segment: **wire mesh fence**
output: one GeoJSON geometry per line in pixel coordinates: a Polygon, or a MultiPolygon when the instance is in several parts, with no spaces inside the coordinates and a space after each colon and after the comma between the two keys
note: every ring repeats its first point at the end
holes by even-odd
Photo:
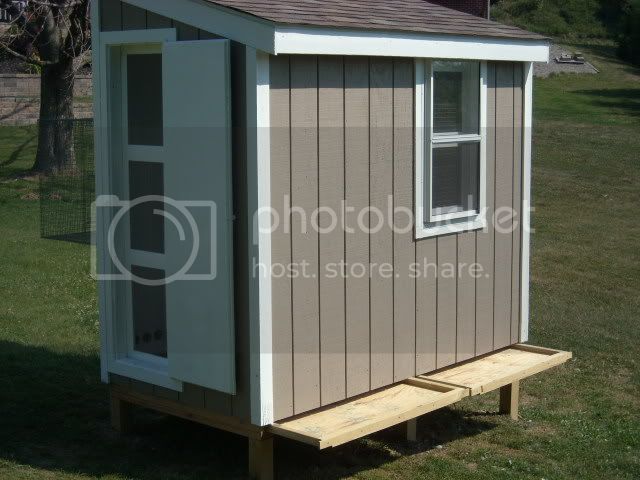
{"type": "Polygon", "coordinates": [[[42,238],[68,241],[89,244],[91,240],[92,225],[91,218],[91,208],[95,198],[95,174],[93,120],[89,119],[75,120],[64,120],[71,129],[73,138],[72,145],[72,151],[64,166],[55,173],[40,177],[40,225],[42,238]]]}

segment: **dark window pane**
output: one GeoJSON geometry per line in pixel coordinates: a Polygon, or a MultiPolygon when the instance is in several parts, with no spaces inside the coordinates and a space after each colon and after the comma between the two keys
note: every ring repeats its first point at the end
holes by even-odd
{"type": "MultiPolygon", "coordinates": [[[[163,203],[156,201],[142,203],[133,207],[130,212],[131,249],[160,253],[164,253],[164,216],[153,212],[157,210],[163,211],[163,203]]],[[[129,165],[129,188],[131,201],[148,196],[164,196],[163,168],[162,164],[148,162],[137,162],[131,161],[129,165]]]]}
{"type": "MultiPolygon", "coordinates": [[[[167,358],[166,298],[165,285],[150,286],[132,282],[132,314],[133,320],[134,350],[140,352],[167,358]]],[[[165,278],[165,271],[136,266],[132,266],[132,275],[148,280],[161,280],[165,278]]]]}
{"type": "Polygon", "coordinates": [[[434,72],[434,133],[458,132],[462,132],[462,72],[434,72]]]}
{"type": "Polygon", "coordinates": [[[435,215],[479,210],[479,143],[466,143],[464,144],[449,144],[441,146],[435,146],[433,152],[433,163],[432,182],[433,188],[432,205],[435,215]]]}
{"type": "Polygon", "coordinates": [[[480,90],[480,69],[479,62],[448,61],[436,61],[433,65],[433,130],[435,134],[479,134],[480,90]]]}
{"type": "Polygon", "coordinates": [[[162,54],[133,54],[127,56],[127,94],[128,116],[128,133],[130,145],[144,145],[159,146],[163,144],[163,112],[162,89],[162,54]]]}

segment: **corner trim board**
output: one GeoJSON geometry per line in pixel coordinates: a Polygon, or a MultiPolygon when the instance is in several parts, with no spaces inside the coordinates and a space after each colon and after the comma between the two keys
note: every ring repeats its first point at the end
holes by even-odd
{"type": "Polygon", "coordinates": [[[531,185],[532,163],[532,138],[533,116],[533,76],[534,64],[530,62],[524,65],[524,77],[525,81],[524,90],[523,119],[523,174],[522,181],[523,195],[521,249],[521,303],[520,307],[521,323],[520,342],[525,343],[529,340],[530,302],[530,246],[531,224],[531,185]]]}
{"type": "Polygon", "coordinates": [[[259,426],[271,425],[274,417],[273,409],[272,308],[270,215],[265,215],[271,206],[270,137],[270,89],[269,54],[247,47],[246,52],[247,94],[247,124],[248,180],[249,230],[252,261],[249,266],[250,298],[251,390],[251,415],[252,423],[259,426]]]}

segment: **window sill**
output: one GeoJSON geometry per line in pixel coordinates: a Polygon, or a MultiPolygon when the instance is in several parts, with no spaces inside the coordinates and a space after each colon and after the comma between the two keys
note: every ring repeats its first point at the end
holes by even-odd
{"type": "Polygon", "coordinates": [[[126,358],[121,358],[110,363],[108,371],[111,373],[172,390],[182,392],[183,388],[182,382],[173,379],[169,376],[167,368],[160,366],[155,362],[150,362],[142,359],[126,358]]]}
{"type": "Polygon", "coordinates": [[[417,226],[416,231],[416,240],[437,237],[457,233],[461,233],[471,231],[484,230],[487,226],[487,222],[485,218],[478,216],[467,221],[452,223],[417,226]]]}

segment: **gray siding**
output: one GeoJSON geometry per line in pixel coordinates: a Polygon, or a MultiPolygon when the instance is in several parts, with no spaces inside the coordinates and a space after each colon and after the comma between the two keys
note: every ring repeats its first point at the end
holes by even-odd
{"type": "MultiPolygon", "coordinates": [[[[274,407],[276,420],[297,414],[468,359],[519,341],[520,255],[521,232],[469,232],[416,241],[413,232],[395,232],[388,226],[390,219],[400,228],[407,223],[406,214],[396,213],[393,219],[384,218],[385,226],[370,236],[357,227],[357,213],[371,204],[386,212],[389,197],[394,207],[413,209],[414,119],[414,67],[411,59],[279,56],[271,61],[272,169],[272,203],[281,217],[289,211],[290,231],[280,227],[273,235],[272,262],[281,266],[306,262],[308,278],[273,278],[274,377],[274,407]],[[311,227],[302,232],[299,207],[309,216],[318,207],[341,211],[341,201],[355,210],[345,211],[345,227],[319,234],[311,227]],[[337,278],[327,274],[326,265],[343,261],[348,265],[392,263],[395,275],[387,279],[377,271],[337,278]],[[450,278],[443,270],[447,264],[469,264],[480,263],[488,274],[476,280],[467,270],[450,278]],[[413,264],[434,263],[429,275],[413,279],[408,268],[413,264]]],[[[521,211],[522,139],[522,64],[490,63],[489,67],[487,188],[490,213],[503,206],[521,211]]],[[[323,227],[329,222],[320,209],[318,224],[323,227]]],[[[375,226],[379,219],[364,215],[363,220],[375,226]]]]}
{"type": "MultiPolygon", "coordinates": [[[[234,177],[234,209],[238,220],[236,224],[235,267],[236,317],[237,395],[233,396],[185,383],[183,392],[174,391],[111,374],[111,382],[130,388],[135,391],[176,401],[189,406],[203,408],[221,414],[233,416],[244,419],[250,420],[248,305],[246,298],[248,290],[247,265],[248,251],[246,225],[247,225],[246,188],[246,151],[245,144],[246,120],[241,113],[246,111],[244,97],[241,90],[233,89],[232,94],[233,107],[234,177]]],[[[116,0],[100,0],[101,24],[101,31],[117,31],[137,29],[176,28],[179,41],[220,38],[213,34],[116,0]]],[[[244,47],[232,42],[232,85],[244,85],[244,47]]]]}

